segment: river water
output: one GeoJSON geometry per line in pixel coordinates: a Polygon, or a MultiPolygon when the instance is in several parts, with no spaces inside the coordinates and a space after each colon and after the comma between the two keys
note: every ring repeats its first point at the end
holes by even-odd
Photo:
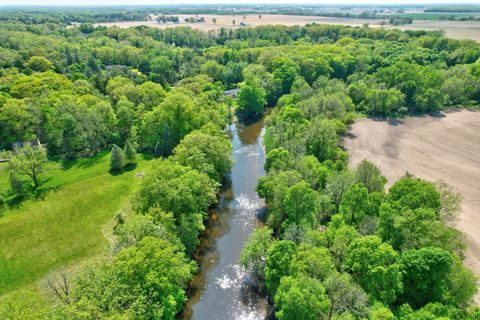
{"type": "Polygon", "coordinates": [[[263,119],[250,125],[234,124],[229,127],[232,136],[233,154],[234,165],[231,174],[231,188],[222,192],[218,206],[211,215],[210,223],[203,236],[199,251],[200,272],[192,281],[189,291],[189,301],[183,314],[183,319],[206,320],[250,320],[265,319],[267,315],[267,301],[255,293],[247,284],[248,276],[239,264],[239,256],[244,244],[259,223],[258,217],[265,211],[264,203],[259,197],[255,190],[259,177],[265,174],[264,168],[265,152],[262,142],[262,135],[264,130],[263,119]]]}

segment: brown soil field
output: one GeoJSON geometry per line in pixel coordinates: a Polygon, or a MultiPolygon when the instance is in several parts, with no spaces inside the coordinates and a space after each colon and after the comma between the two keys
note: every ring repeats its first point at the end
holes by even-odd
{"type": "MultiPolygon", "coordinates": [[[[303,25],[312,23],[337,25],[360,26],[364,24],[368,24],[372,27],[380,28],[382,20],[376,19],[343,18],[312,16],[276,15],[264,14],[261,19],[256,15],[245,15],[245,20],[243,15],[232,16],[230,15],[217,15],[207,14],[198,16],[206,18],[204,23],[186,23],[182,22],[178,24],[160,24],[154,21],[111,22],[96,24],[104,26],[118,26],[124,28],[143,25],[160,28],[170,28],[180,26],[187,26],[204,31],[217,30],[221,28],[241,28],[240,22],[244,22],[247,26],[270,25],[303,25]],[[213,18],[218,19],[215,25],[212,20],[213,18]],[[232,25],[234,19],[236,24],[232,25]]],[[[436,21],[416,20],[412,24],[404,26],[395,26],[387,25],[383,28],[394,29],[396,28],[404,30],[408,29],[413,30],[424,30],[431,31],[441,29],[445,30],[446,36],[458,39],[470,39],[480,41],[480,22],[475,22],[467,21],[463,22],[459,21],[436,21]]],[[[187,17],[194,17],[194,15],[178,15],[181,20],[187,17]]]]}
{"type": "MultiPolygon", "coordinates": [[[[457,221],[457,228],[464,232],[467,245],[465,264],[480,276],[480,112],[463,110],[431,116],[414,117],[393,121],[380,121],[369,119],[360,119],[352,125],[349,135],[345,138],[343,143],[350,156],[350,167],[354,168],[362,159],[368,159],[377,165],[388,179],[389,186],[408,171],[415,176],[431,181],[444,180],[463,196],[462,210],[457,221]]],[[[476,302],[480,304],[480,293],[476,298],[476,302]]]]}

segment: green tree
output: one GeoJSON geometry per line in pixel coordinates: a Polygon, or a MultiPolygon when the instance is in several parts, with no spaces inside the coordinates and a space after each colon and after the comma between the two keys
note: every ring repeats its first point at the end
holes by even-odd
{"type": "Polygon", "coordinates": [[[175,146],[179,143],[184,136],[195,129],[199,128],[198,114],[195,110],[192,96],[190,92],[184,89],[178,89],[170,92],[160,105],[149,112],[147,112],[143,118],[140,133],[143,149],[149,151],[154,152],[159,155],[166,156],[170,155],[175,146]]]}
{"type": "Polygon", "coordinates": [[[431,209],[420,208],[413,210],[399,206],[398,204],[384,203],[380,208],[380,216],[378,222],[378,234],[386,241],[392,245],[395,249],[400,250],[418,249],[428,246],[435,246],[462,255],[464,247],[459,231],[447,226],[437,218],[435,211],[431,209]]]}
{"type": "Polygon", "coordinates": [[[355,175],[355,180],[357,183],[361,183],[367,188],[369,193],[376,192],[383,192],[385,184],[387,180],[381,173],[380,169],[374,164],[364,158],[357,166],[354,173],[355,175]]]}
{"type": "Polygon", "coordinates": [[[265,98],[266,94],[263,88],[258,85],[254,83],[247,83],[241,87],[237,100],[237,111],[242,117],[247,118],[254,118],[259,116],[263,114],[266,102],[265,98]]]}
{"type": "Polygon", "coordinates": [[[354,278],[371,297],[388,304],[392,303],[402,291],[402,278],[401,267],[398,261],[398,255],[392,247],[386,243],[382,243],[381,239],[375,236],[367,236],[354,239],[350,246],[350,251],[347,260],[347,265],[352,273],[354,278]]]}
{"type": "Polygon", "coordinates": [[[333,201],[337,208],[338,208],[345,192],[347,191],[354,182],[354,176],[350,172],[346,171],[345,172],[341,172],[331,176],[327,181],[326,187],[326,191],[331,197],[333,201]]]}
{"type": "Polygon", "coordinates": [[[34,189],[40,187],[40,181],[39,179],[41,175],[53,167],[53,163],[48,160],[46,151],[42,145],[33,146],[29,143],[25,143],[24,146],[15,148],[13,151],[4,153],[4,157],[9,161],[7,166],[10,174],[16,177],[27,176],[31,179],[34,185],[34,189]]]}
{"type": "Polygon", "coordinates": [[[353,281],[350,275],[346,274],[332,273],[325,281],[325,285],[326,293],[330,301],[330,308],[327,319],[329,320],[336,316],[340,316],[345,313],[348,313],[352,315],[356,318],[362,318],[367,316],[368,312],[367,305],[368,307],[368,296],[359,285],[353,281]]]}
{"type": "Polygon", "coordinates": [[[326,119],[315,118],[310,124],[307,128],[305,134],[306,140],[306,144],[307,152],[317,157],[320,161],[324,161],[335,157],[337,149],[338,137],[336,131],[336,125],[332,120],[326,119]]]}
{"type": "Polygon", "coordinates": [[[306,277],[295,278],[290,276],[282,278],[276,294],[274,298],[275,304],[278,310],[275,314],[279,320],[295,320],[299,319],[310,320],[316,320],[327,316],[330,306],[329,298],[325,294],[325,288],[319,280],[306,277]]]}
{"type": "Polygon", "coordinates": [[[128,247],[115,256],[111,264],[104,264],[92,269],[87,269],[76,278],[72,290],[72,303],[67,306],[67,318],[77,318],[83,314],[92,314],[102,318],[111,316],[115,318],[126,317],[132,317],[142,319],[173,319],[181,309],[186,300],[185,289],[195,270],[194,263],[187,260],[184,254],[168,241],[147,236],[136,245],[128,247]]]}
{"type": "Polygon", "coordinates": [[[403,283],[404,293],[400,299],[415,308],[421,307],[430,302],[439,302],[443,301],[447,291],[448,276],[450,272],[452,263],[452,259],[449,253],[443,249],[432,247],[428,247],[417,250],[409,250],[403,253],[401,257],[401,261],[403,273],[403,283]]]}
{"type": "Polygon", "coordinates": [[[462,260],[458,257],[456,255],[452,255],[452,263],[448,277],[448,294],[444,297],[447,303],[460,307],[464,307],[471,303],[472,298],[478,291],[477,282],[477,278],[473,271],[464,266],[462,260]]]}
{"type": "Polygon", "coordinates": [[[174,150],[173,157],[180,165],[188,166],[206,174],[215,181],[220,182],[228,175],[232,167],[231,152],[232,147],[230,141],[222,131],[213,126],[211,127],[203,127],[202,129],[194,131],[185,136],[184,138],[174,150]]]}
{"type": "Polygon", "coordinates": [[[330,253],[327,248],[321,247],[317,247],[307,244],[301,244],[298,248],[294,256],[290,267],[293,274],[299,275],[303,275],[323,281],[335,270],[330,253]]]}
{"type": "MultiPolygon", "coordinates": [[[[305,181],[308,182],[313,189],[320,190],[324,189],[328,178],[331,174],[330,170],[325,165],[321,164],[319,160],[314,156],[303,156],[297,161],[295,161],[295,165],[296,169],[301,173],[305,181]]],[[[267,159],[268,162],[268,156],[267,159]]]]}
{"type": "Polygon", "coordinates": [[[284,277],[290,275],[290,266],[292,258],[296,251],[296,246],[294,242],[285,240],[281,240],[273,243],[269,249],[265,261],[265,283],[268,290],[270,294],[274,297],[279,285],[280,285],[280,280],[284,277]]]}
{"type": "Polygon", "coordinates": [[[348,224],[353,225],[358,224],[362,222],[367,212],[368,208],[368,192],[367,188],[360,184],[354,184],[348,188],[343,195],[340,204],[339,208],[339,212],[343,215],[345,220],[348,224]]]}
{"type": "Polygon", "coordinates": [[[173,213],[178,229],[179,236],[185,246],[188,256],[193,254],[199,242],[198,236],[204,229],[203,220],[206,216],[206,209],[216,201],[216,195],[218,184],[205,174],[193,169],[188,168],[167,160],[159,160],[154,163],[152,170],[149,173],[143,180],[138,192],[134,195],[133,205],[135,210],[140,213],[147,213],[152,208],[156,207],[168,212],[173,213]]]}
{"type": "Polygon", "coordinates": [[[287,218],[286,221],[286,225],[293,224],[309,226],[311,227],[315,225],[317,214],[319,210],[319,196],[315,190],[311,189],[309,185],[305,181],[301,181],[289,188],[286,194],[284,205],[287,218]]]}
{"type": "Polygon", "coordinates": [[[280,170],[288,168],[290,159],[290,155],[288,151],[283,148],[278,148],[270,151],[267,155],[265,163],[265,170],[269,171],[270,170],[280,170]]]}
{"type": "Polygon", "coordinates": [[[374,89],[369,91],[366,96],[366,103],[368,107],[368,113],[375,115],[388,115],[399,111],[403,107],[405,106],[405,97],[403,93],[397,89],[392,88],[390,89],[374,89]]]}
{"type": "Polygon", "coordinates": [[[394,201],[398,201],[402,206],[407,207],[413,210],[417,208],[429,208],[434,209],[437,214],[441,207],[440,196],[434,185],[427,181],[408,177],[404,177],[396,182],[389,190],[389,197],[394,201]]]}
{"type": "Polygon", "coordinates": [[[110,170],[113,172],[119,172],[123,170],[125,162],[125,155],[123,151],[120,147],[115,144],[112,148],[111,153],[110,166],[110,170]]]}
{"type": "Polygon", "coordinates": [[[137,87],[139,102],[143,104],[147,110],[151,110],[160,104],[166,96],[167,94],[161,85],[150,81],[146,81],[137,87]]]}
{"type": "Polygon", "coordinates": [[[124,151],[125,159],[128,164],[135,164],[136,162],[136,151],[132,143],[128,140],[127,140],[125,144],[124,151]]]}
{"type": "Polygon", "coordinates": [[[41,72],[45,72],[51,70],[53,66],[51,62],[46,58],[42,56],[31,56],[26,63],[25,67],[29,68],[34,71],[41,72]]]}
{"type": "Polygon", "coordinates": [[[251,274],[255,277],[262,279],[264,278],[265,267],[266,259],[268,252],[269,248],[273,241],[272,230],[267,227],[263,227],[261,228],[257,228],[245,244],[241,252],[240,259],[241,264],[248,269],[251,274]]]}

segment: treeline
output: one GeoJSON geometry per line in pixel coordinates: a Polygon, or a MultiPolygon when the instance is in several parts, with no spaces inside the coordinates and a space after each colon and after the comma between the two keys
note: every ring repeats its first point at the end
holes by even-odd
{"type": "MultiPolygon", "coordinates": [[[[432,183],[407,175],[398,181],[386,192],[384,188],[386,180],[376,166],[365,160],[352,171],[348,170],[346,152],[340,148],[340,141],[354,117],[355,104],[349,97],[349,89],[342,80],[321,76],[310,85],[299,71],[293,75],[291,83],[268,119],[264,140],[267,153],[265,168],[268,174],[260,179],[257,190],[268,206],[264,227],[257,229],[245,246],[241,256],[241,262],[267,292],[269,299],[274,306],[276,318],[282,320],[313,319],[477,319],[478,311],[467,308],[477,290],[476,275],[461,264],[465,247],[461,233],[451,226],[460,207],[460,196],[443,182],[432,183]]],[[[371,94],[375,96],[382,90],[392,91],[396,102],[404,101],[400,89],[372,89],[371,94]]],[[[269,59],[261,61],[267,66],[275,62],[269,59]]],[[[388,73],[388,79],[395,79],[394,73],[388,73]]],[[[412,66],[394,69],[406,70],[412,66]]],[[[306,50],[298,48],[297,54],[306,50]]],[[[364,87],[362,92],[368,92],[368,87],[364,87]]]]}
{"type": "Polygon", "coordinates": [[[480,6],[476,5],[444,5],[446,6],[442,6],[427,8],[423,11],[428,12],[450,12],[463,13],[476,12],[480,12],[480,6]]]}
{"type": "Polygon", "coordinates": [[[0,10],[0,21],[16,21],[28,24],[46,24],[44,23],[64,24],[68,25],[74,22],[79,23],[115,22],[124,21],[143,21],[148,20],[148,13],[143,11],[131,10],[123,9],[125,10],[96,10],[74,9],[63,11],[64,10],[48,9],[22,10],[15,9],[11,10],[0,10]]]}
{"type": "Polygon", "coordinates": [[[157,23],[158,22],[165,23],[169,22],[178,23],[180,21],[178,16],[171,16],[161,15],[156,18],[157,23]]]}

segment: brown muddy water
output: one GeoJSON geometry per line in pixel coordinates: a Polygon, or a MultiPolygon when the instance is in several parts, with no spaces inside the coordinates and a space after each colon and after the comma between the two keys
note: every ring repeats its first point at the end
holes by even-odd
{"type": "Polygon", "coordinates": [[[221,193],[219,203],[215,211],[211,215],[210,223],[203,236],[199,251],[199,259],[200,271],[190,284],[189,295],[189,301],[181,318],[196,320],[262,320],[266,318],[268,306],[266,299],[257,294],[251,287],[248,275],[239,264],[239,257],[243,246],[259,223],[259,217],[264,213],[265,207],[264,203],[259,197],[255,190],[259,177],[264,175],[265,151],[262,142],[262,137],[264,130],[264,124],[262,120],[247,126],[236,123],[229,126],[233,148],[233,158],[235,162],[231,174],[231,188],[221,193]]]}

